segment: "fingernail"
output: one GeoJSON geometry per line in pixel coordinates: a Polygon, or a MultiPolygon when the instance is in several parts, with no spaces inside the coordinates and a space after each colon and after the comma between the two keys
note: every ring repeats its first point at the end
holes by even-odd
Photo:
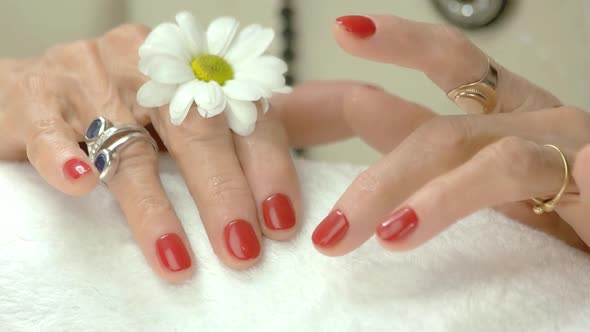
{"type": "Polygon", "coordinates": [[[336,21],[340,26],[358,38],[364,39],[369,37],[375,34],[376,30],[376,26],[374,22],[369,17],[354,15],[356,16],[345,16],[339,17],[336,21]]]}
{"type": "Polygon", "coordinates": [[[348,221],[345,215],[339,210],[334,210],[318,225],[312,235],[312,240],[315,245],[321,247],[331,247],[338,243],[345,235],[349,227],[348,221]]]}
{"type": "Polygon", "coordinates": [[[262,207],[264,220],[267,227],[272,230],[285,230],[294,227],[296,222],[295,213],[290,199],[286,195],[280,194],[276,194],[269,197],[263,202],[262,207]]]}
{"type": "Polygon", "coordinates": [[[78,159],[72,159],[65,163],[64,168],[64,172],[70,177],[74,179],[78,179],[82,176],[90,172],[91,170],[90,166],[84,162],[78,159]]]}
{"type": "Polygon", "coordinates": [[[251,224],[243,220],[237,220],[230,223],[225,227],[224,234],[226,245],[232,255],[240,260],[247,260],[257,258],[260,253],[260,244],[255,232],[251,224]]]}
{"type": "Polygon", "coordinates": [[[414,210],[410,208],[403,208],[390,215],[377,229],[377,233],[378,237],[385,241],[396,241],[404,238],[414,231],[418,225],[418,218],[414,210]]]}
{"type": "Polygon", "coordinates": [[[171,233],[162,236],[156,241],[157,254],[162,265],[167,269],[173,272],[185,270],[191,267],[191,258],[181,238],[177,234],[171,233]]]}

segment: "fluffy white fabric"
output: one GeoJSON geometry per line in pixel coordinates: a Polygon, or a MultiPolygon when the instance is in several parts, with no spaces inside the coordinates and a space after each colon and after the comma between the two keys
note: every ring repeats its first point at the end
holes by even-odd
{"type": "Polygon", "coordinates": [[[590,326],[590,258],[540,233],[521,226],[489,210],[482,211],[462,221],[420,249],[405,254],[384,252],[373,239],[353,253],[342,258],[328,258],[315,253],[310,241],[310,234],[361,168],[297,160],[304,191],[304,226],[298,237],[286,243],[264,241],[264,258],[259,266],[244,272],[233,272],[222,266],[212,252],[195,208],[185,185],[172,161],[164,157],[161,164],[163,182],[188,232],[198,259],[198,271],[193,280],[185,285],[173,286],[158,280],[145,263],[126,226],[120,211],[104,186],[85,198],[71,198],[52,190],[28,164],[0,163],[0,200],[2,207],[0,222],[0,331],[374,331],[519,331],[588,330],[590,326]]]}

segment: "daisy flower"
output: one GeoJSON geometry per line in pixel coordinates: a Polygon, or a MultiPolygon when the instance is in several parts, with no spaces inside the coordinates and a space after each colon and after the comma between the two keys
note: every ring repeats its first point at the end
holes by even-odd
{"type": "Polygon", "coordinates": [[[213,117],[225,112],[229,127],[237,134],[247,136],[253,132],[258,114],[256,102],[260,102],[264,113],[268,110],[268,99],[275,93],[282,93],[290,91],[285,85],[286,63],[277,57],[264,54],[274,38],[274,30],[255,24],[247,26],[238,34],[239,22],[233,17],[220,17],[211,22],[206,32],[201,28],[193,15],[187,12],[182,12],[176,15],[176,23],[164,23],[157,26],[148,36],[139,50],[139,70],[151,79],[138,90],[137,101],[143,107],[160,107],[169,104],[170,121],[176,126],[181,125],[194,103],[199,114],[205,118],[213,117]]]}

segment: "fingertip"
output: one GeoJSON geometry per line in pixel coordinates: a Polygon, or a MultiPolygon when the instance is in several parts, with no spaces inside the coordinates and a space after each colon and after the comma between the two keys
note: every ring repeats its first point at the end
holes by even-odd
{"type": "MultiPolygon", "coordinates": [[[[173,283],[181,283],[190,280],[194,275],[196,268],[195,258],[185,234],[180,235],[173,231],[164,234],[156,239],[155,244],[155,252],[152,253],[151,245],[149,239],[144,243],[148,246],[143,251],[148,255],[155,255],[157,260],[147,259],[150,262],[158,264],[153,267],[163,280],[173,283]]],[[[181,229],[176,232],[182,233],[181,229]]]]}
{"type": "Polygon", "coordinates": [[[215,252],[222,262],[228,267],[234,270],[245,270],[257,264],[261,258],[262,252],[262,244],[259,232],[254,225],[247,221],[239,219],[227,224],[223,229],[223,233],[220,239],[210,239],[215,252]],[[217,241],[222,245],[216,245],[217,241]]]}
{"type": "Polygon", "coordinates": [[[337,18],[334,25],[334,34],[337,39],[344,38],[353,38],[357,40],[362,40],[370,38],[376,33],[377,29],[376,23],[371,17],[362,15],[345,15],[337,18]]]}
{"type": "Polygon", "coordinates": [[[318,251],[324,255],[332,257],[341,256],[351,251],[343,247],[343,242],[350,228],[350,224],[345,214],[339,209],[335,209],[328,214],[328,215],[315,229],[311,237],[314,246],[318,251]]]}
{"type": "Polygon", "coordinates": [[[407,207],[402,207],[391,214],[381,223],[376,228],[375,233],[380,245],[387,250],[392,251],[407,251],[417,247],[417,241],[411,236],[416,230],[419,225],[419,219],[413,208],[407,207]]]}
{"type": "Polygon", "coordinates": [[[191,267],[185,270],[177,272],[161,271],[159,274],[162,279],[172,284],[182,284],[191,281],[195,274],[196,269],[193,264],[191,267]]]}
{"type": "Polygon", "coordinates": [[[62,172],[62,180],[53,184],[57,189],[67,194],[74,196],[82,196],[92,191],[99,184],[99,173],[91,164],[90,160],[86,157],[77,156],[75,157],[69,158],[63,163],[62,172]]]}
{"type": "Polygon", "coordinates": [[[388,241],[383,239],[378,236],[376,236],[378,244],[384,249],[388,251],[395,252],[407,252],[413,250],[419,246],[417,244],[407,240],[402,240],[395,242],[388,241]]]}
{"type": "Polygon", "coordinates": [[[293,203],[289,196],[284,194],[272,194],[262,202],[262,222],[259,223],[263,234],[270,239],[274,240],[283,241],[289,239],[296,234],[300,227],[300,223],[297,222],[297,211],[301,210],[295,208],[293,203]]]}

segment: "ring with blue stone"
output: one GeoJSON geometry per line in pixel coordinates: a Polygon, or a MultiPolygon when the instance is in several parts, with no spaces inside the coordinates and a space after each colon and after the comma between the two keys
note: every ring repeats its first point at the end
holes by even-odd
{"type": "Polygon", "coordinates": [[[87,130],[85,136],[89,157],[92,161],[97,169],[100,173],[100,179],[104,182],[108,181],[115,173],[119,163],[119,155],[122,150],[133,143],[139,141],[149,142],[157,153],[158,147],[156,142],[145,129],[139,126],[131,125],[120,127],[116,127],[109,121],[101,116],[92,121],[87,130]]]}

